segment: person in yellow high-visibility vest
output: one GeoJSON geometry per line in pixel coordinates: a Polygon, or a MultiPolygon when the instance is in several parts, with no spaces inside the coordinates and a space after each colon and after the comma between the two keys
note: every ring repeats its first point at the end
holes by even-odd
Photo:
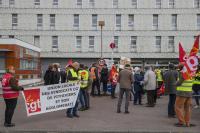
{"type": "Polygon", "coordinates": [[[179,75],[179,79],[176,83],[177,88],[175,89],[177,90],[175,106],[175,111],[179,122],[175,124],[175,126],[180,127],[185,127],[183,126],[190,127],[195,125],[190,123],[191,115],[192,96],[192,80],[189,79],[185,80],[182,75],[181,72],[182,71],[184,66],[183,64],[179,64],[180,73],[179,75]]]}
{"type": "Polygon", "coordinates": [[[80,111],[83,111],[89,109],[88,101],[89,99],[87,94],[87,90],[89,83],[89,71],[85,70],[84,65],[82,64],[80,64],[80,68],[78,72],[79,79],[81,80],[80,93],[79,97],[81,105],[80,111]]]}
{"type": "Polygon", "coordinates": [[[156,68],[158,69],[155,69],[156,79],[156,88],[154,98],[155,103],[156,103],[157,97],[157,93],[158,91],[161,87],[163,83],[163,77],[162,72],[160,68],[156,68]]]}
{"type": "MultiPolygon", "coordinates": [[[[67,75],[68,82],[78,82],[79,80],[78,74],[79,64],[78,62],[74,62],[69,69],[67,75]]],[[[77,115],[78,103],[76,99],[76,103],[74,107],[72,108],[67,109],[67,113],[66,111],[67,117],[71,118],[75,117],[79,117],[78,113],[77,115]]]]}
{"type": "Polygon", "coordinates": [[[199,108],[200,106],[199,100],[200,92],[200,67],[199,65],[193,81],[193,85],[192,88],[194,92],[195,96],[194,96],[196,103],[197,104],[193,107],[195,108],[199,108]]]}

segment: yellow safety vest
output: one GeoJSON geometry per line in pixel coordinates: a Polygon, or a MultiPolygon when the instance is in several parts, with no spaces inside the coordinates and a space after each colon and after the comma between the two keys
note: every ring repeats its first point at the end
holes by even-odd
{"type": "Polygon", "coordinates": [[[88,85],[89,76],[89,72],[85,70],[80,70],[78,73],[79,77],[81,80],[81,84],[80,88],[83,89],[85,89],[88,85]]]}
{"type": "Polygon", "coordinates": [[[156,70],[157,81],[163,81],[161,73],[161,70],[157,69],[159,70],[156,70]]]}
{"type": "Polygon", "coordinates": [[[77,82],[78,80],[78,75],[76,71],[73,70],[75,69],[69,69],[69,70],[71,73],[73,78],[77,78],[77,80],[67,80],[70,82],[77,82]]]}
{"type": "Polygon", "coordinates": [[[183,83],[181,84],[182,85],[177,87],[177,91],[188,92],[192,92],[192,88],[193,82],[192,80],[187,80],[183,81],[183,83]]]}
{"type": "Polygon", "coordinates": [[[195,78],[194,76],[193,84],[200,84],[200,72],[199,72],[197,74],[196,72],[195,78]]]}

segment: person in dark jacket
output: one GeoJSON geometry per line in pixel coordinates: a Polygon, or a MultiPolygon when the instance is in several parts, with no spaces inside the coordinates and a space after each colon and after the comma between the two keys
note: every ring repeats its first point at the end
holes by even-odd
{"type": "Polygon", "coordinates": [[[53,66],[51,63],[48,67],[48,69],[45,73],[44,78],[44,85],[50,85],[54,84],[53,79],[54,74],[53,70],[53,66]]]}
{"type": "Polygon", "coordinates": [[[108,75],[108,69],[106,64],[104,64],[104,66],[101,71],[101,81],[103,84],[103,93],[104,91],[103,95],[106,95],[107,91],[108,75]]]}
{"type": "Polygon", "coordinates": [[[140,68],[136,70],[135,69],[134,80],[134,90],[135,94],[134,95],[134,105],[135,105],[139,104],[137,103],[138,101],[141,106],[142,104],[142,96],[143,88],[142,81],[144,80],[144,76],[140,74],[140,68]]]}
{"type": "Polygon", "coordinates": [[[59,65],[58,64],[54,64],[53,67],[53,84],[59,84],[60,82],[61,74],[60,76],[59,65]]]}
{"type": "Polygon", "coordinates": [[[66,81],[67,76],[66,71],[64,68],[60,71],[61,81],[61,83],[66,83],[67,79],[66,81]]]}
{"type": "Polygon", "coordinates": [[[176,93],[176,82],[178,78],[178,71],[175,70],[174,64],[169,64],[169,70],[164,74],[164,78],[165,90],[166,94],[169,94],[168,110],[168,117],[170,118],[174,118],[175,116],[175,109],[176,93]]]}

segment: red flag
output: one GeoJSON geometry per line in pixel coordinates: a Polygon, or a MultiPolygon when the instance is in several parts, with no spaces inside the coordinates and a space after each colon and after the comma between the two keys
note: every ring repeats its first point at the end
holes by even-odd
{"type": "Polygon", "coordinates": [[[199,51],[199,35],[198,35],[195,40],[193,47],[190,52],[190,56],[196,56],[196,55],[199,51]]]}
{"type": "Polygon", "coordinates": [[[115,66],[113,65],[110,71],[109,78],[110,82],[112,80],[115,73],[117,73],[117,70],[115,66]]]}
{"type": "Polygon", "coordinates": [[[179,61],[181,62],[185,62],[187,55],[186,57],[186,53],[183,48],[180,42],[179,44],[179,61]]]}
{"type": "Polygon", "coordinates": [[[67,65],[67,66],[72,65],[73,62],[72,59],[69,59],[67,65]]]}

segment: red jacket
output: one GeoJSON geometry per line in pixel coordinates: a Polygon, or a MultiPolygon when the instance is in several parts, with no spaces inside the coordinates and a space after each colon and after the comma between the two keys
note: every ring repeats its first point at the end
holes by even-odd
{"type": "Polygon", "coordinates": [[[2,80],[3,95],[3,98],[6,99],[10,99],[17,98],[19,95],[19,91],[17,91],[13,90],[10,86],[10,82],[9,82],[12,77],[13,79],[13,75],[9,73],[7,73],[3,75],[2,80]]]}

